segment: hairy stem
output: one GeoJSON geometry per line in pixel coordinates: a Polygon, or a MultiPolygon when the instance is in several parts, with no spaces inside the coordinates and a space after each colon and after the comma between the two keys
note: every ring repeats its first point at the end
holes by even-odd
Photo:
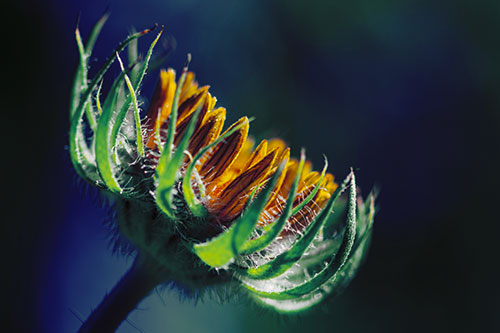
{"type": "Polygon", "coordinates": [[[168,276],[166,270],[162,267],[153,259],[147,256],[138,255],[129,271],[124,275],[111,292],[106,295],[100,304],[91,314],[81,327],[78,332],[82,333],[93,332],[114,332],[127,317],[130,312],[135,309],[139,302],[147,296],[159,284],[167,280],[168,276]]]}

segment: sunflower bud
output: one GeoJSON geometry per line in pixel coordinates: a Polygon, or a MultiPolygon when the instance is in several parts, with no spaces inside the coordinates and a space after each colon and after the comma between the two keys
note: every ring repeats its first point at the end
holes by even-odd
{"type": "Polygon", "coordinates": [[[327,161],[321,172],[313,171],[302,150],[299,160],[291,157],[290,148],[280,139],[263,140],[257,146],[248,134],[250,120],[245,116],[223,131],[226,109],[216,106],[216,99],[209,92],[209,86],[199,86],[193,73],[184,68],[177,79],[174,69],[163,70],[145,116],[141,117],[139,89],[150,62],[154,48],[162,33],[163,27],[150,46],[143,60],[132,59],[127,68],[118,54],[134,41],[153,30],[149,29],[131,35],[118,46],[92,80],[87,80],[87,60],[104,21],[100,20],[93,30],[85,46],[76,30],[80,61],[75,80],[71,107],[70,156],[75,169],[82,178],[106,192],[113,198],[117,212],[117,228],[141,256],[151,258],[160,266],[167,282],[173,281],[193,290],[201,290],[210,285],[236,282],[261,304],[285,312],[298,312],[317,304],[329,294],[334,294],[345,287],[353,277],[364,257],[369,243],[375,210],[373,192],[366,203],[356,193],[355,175],[352,171],[339,186],[334,180],[334,176],[327,172],[327,161]],[[114,80],[105,99],[101,100],[100,88],[104,75],[115,60],[121,65],[121,72],[114,80]]]}

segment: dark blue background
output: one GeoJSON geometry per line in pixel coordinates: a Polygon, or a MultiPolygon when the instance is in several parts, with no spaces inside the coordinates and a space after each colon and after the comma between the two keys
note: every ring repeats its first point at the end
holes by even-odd
{"type": "MultiPolygon", "coordinates": [[[[498,248],[498,211],[500,102],[500,3],[496,1],[392,1],[372,0],[350,2],[308,1],[109,1],[111,16],[96,46],[92,69],[96,69],[132,26],[140,29],[163,23],[170,41],[175,40],[177,47],[166,65],[180,69],[188,52],[193,54],[192,68],[201,84],[209,84],[220,105],[228,107],[228,122],[245,115],[257,117],[250,130],[257,137],[281,136],[289,143],[295,156],[302,146],[319,169],[323,153],[329,157],[332,173],[343,179],[351,165],[357,169],[358,181],[365,195],[375,183],[381,188],[372,249],[365,265],[346,293],[299,319],[286,320],[243,304],[218,305],[210,301],[194,306],[192,301],[180,302],[175,291],[150,296],[123,326],[120,332],[136,332],[134,325],[148,332],[235,332],[370,331],[393,332],[490,331],[499,330],[498,248]]],[[[110,252],[103,223],[108,213],[96,191],[86,188],[77,180],[65,148],[68,128],[67,109],[72,75],[78,58],[73,34],[76,18],[81,13],[80,28],[85,36],[107,7],[100,1],[56,1],[26,2],[4,7],[2,54],[3,155],[4,199],[3,237],[4,269],[2,274],[4,327],[12,331],[69,332],[79,328],[78,316],[84,318],[131,264],[131,259],[117,257],[110,252]]],[[[145,99],[151,96],[158,73],[151,73],[142,90],[145,99]]],[[[152,37],[145,37],[140,43],[144,50],[152,37]]]]}

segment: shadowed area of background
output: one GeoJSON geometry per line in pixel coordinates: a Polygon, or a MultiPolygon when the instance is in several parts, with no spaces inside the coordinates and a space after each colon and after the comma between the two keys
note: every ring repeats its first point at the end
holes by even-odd
{"type": "MultiPolygon", "coordinates": [[[[192,301],[179,301],[175,290],[151,295],[118,331],[123,332],[355,332],[359,331],[388,332],[496,331],[500,329],[497,249],[500,154],[500,3],[496,1],[387,1],[377,0],[349,2],[307,1],[130,1],[109,1],[111,16],[96,46],[91,66],[94,71],[132,28],[142,29],[157,23],[166,25],[166,41],[177,46],[165,65],[180,70],[189,51],[193,56],[191,67],[201,85],[209,84],[220,105],[228,109],[228,124],[244,115],[256,117],[250,132],[258,138],[280,136],[289,143],[295,156],[303,146],[316,167],[321,168],[322,152],[330,159],[330,170],[341,180],[353,165],[364,195],[377,183],[381,190],[372,246],[368,259],[346,292],[299,318],[284,318],[242,303],[219,305],[209,300],[194,306],[192,301]]],[[[2,277],[2,326],[13,332],[69,332],[78,329],[80,316],[84,319],[132,262],[110,252],[103,222],[109,215],[97,193],[78,182],[66,149],[68,123],[67,110],[72,74],[78,59],[73,35],[76,18],[81,13],[80,27],[84,37],[106,9],[101,1],[52,1],[26,2],[4,8],[3,74],[3,137],[4,215],[2,219],[4,266],[2,277]]],[[[147,104],[159,74],[151,72],[141,92],[147,104]]],[[[151,36],[140,41],[144,53],[151,36]]]]}

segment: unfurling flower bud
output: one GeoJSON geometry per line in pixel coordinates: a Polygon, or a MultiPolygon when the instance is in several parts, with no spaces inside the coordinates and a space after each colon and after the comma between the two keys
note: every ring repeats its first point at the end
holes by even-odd
{"type": "Polygon", "coordinates": [[[216,99],[209,92],[209,86],[199,87],[192,72],[185,67],[177,80],[174,69],[162,70],[159,81],[146,113],[141,118],[139,91],[155,46],[162,33],[162,28],[143,59],[131,59],[127,68],[118,55],[125,47],[137,47],[133,41],[153,30],[149,29],[131,35],[118,46],[92,80],[87,80],[87,62],[98,34],[105,20],[103,18],[93,29],[87,43],[83,46],[78,29],[76,34],[80,53],[80,62],[75,79],[71,109],[70,156],[77,173],[84,179],[109,194],[115,202],[118,232],[137,250],[138,256],[154,262],[161,277],[158,282],[174,282],[192,290],[201,290],[213,285],[236,282],[261,304],[283,312],[298,312],[309,308],[343,289],[354,276],[368,248],[375,210],[373,192],[364,202],[358,195],[353,171],[338,185],[327,171],[327,161],[321,172],[313,171],[302,150],[299,159],[291,158],[290,148],[280,139],[263,140],[255,146],[254,140],[248,136],[250,120],[245,116],[223,131],[226,109],[216,106],[216,99]],[[100,88],[104,75],[116,59],[123,70],[114,80],[105,99],[101,100],[100,88]]]}

